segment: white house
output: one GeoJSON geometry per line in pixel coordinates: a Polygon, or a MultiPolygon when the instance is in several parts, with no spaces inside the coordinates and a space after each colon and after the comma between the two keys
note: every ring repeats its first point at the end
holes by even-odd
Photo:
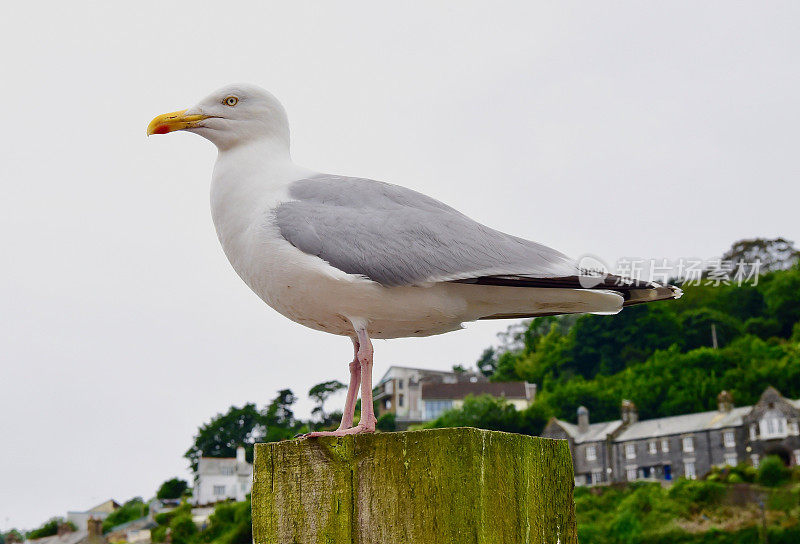
{"type": "Polygon", "coordinates": [[[245,460],[245,451],[244,447],[238,447],[236,458],[221,458],[201,457],[198,462],[192,501],[197,505],[205,505],[229,499],[233,499],[237,501],[243,501],[251,490],[253,466],[245,460]]]}

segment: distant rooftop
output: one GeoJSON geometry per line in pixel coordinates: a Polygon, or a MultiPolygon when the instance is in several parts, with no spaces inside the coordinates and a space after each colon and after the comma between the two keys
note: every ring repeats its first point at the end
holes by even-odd
{"type": "Polygon", "coordinates": [[[529,385],[524,382],[473,382],[466,381],[454,383],[422,383],[422,397],[426,400],[453,399],[461,399],[471,394],[475,395],[488,394],[497,397],[503,397],[513,399],[529,399],[529,385]]]}

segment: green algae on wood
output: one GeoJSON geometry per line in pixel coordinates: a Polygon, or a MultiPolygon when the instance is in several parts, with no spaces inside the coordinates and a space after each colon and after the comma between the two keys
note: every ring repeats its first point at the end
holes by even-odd
{"type": "Polygon", "coordinates": [[[468,428],[446,429],[350,436],[342,438],[315,438],[256,445],[252,502],[254,544],[578,544],[572,494],[574,482],[570,451],[565,441],[468,428]]]}

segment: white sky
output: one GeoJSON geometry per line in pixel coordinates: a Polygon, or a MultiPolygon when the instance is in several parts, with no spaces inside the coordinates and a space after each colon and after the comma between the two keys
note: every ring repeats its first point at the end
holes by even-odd
{"type": "MultiPolygon", "coordinates": [[[[145,126],[155,114],[187,107],[224,84],[246,80],[268,88],[282,100],[290,115],[295,160],[315,169],[399,183],[427,193],[496,228],[542,242],[575,256],[589,252],[612,262],[620,256],[714,258],[738,238],[782,235],[800,242],[798,171],[800,134],[798,58],[800,3],[674,2],[660,6],[641,2],[416,2],[377,8],[374,2],[278,2],[134,2],[127,8],[104,2],[16,3],[4,11],[0,26],[2,122],[0,320],[0,529],[34,526],[49,518],[111,498],[150,497],[162,480],[188,474],[183,456],[198,425],[233,404],[269,402],[279,388],[290,387],[304,398],[297,411],[306,416],[311,406],[304,396],[311,385],[334,377],[346,381],[351,342],[293,324],[266,307],[235,275],[218,246],[208,210],[208,188],[215,151],[209,142],[188,133],[146,139],[145,126]]],[[[472,363],[507,323],[495,321],[432,339],[376,342],[376,379],[391,363],[440,368],[472,363]]]]}

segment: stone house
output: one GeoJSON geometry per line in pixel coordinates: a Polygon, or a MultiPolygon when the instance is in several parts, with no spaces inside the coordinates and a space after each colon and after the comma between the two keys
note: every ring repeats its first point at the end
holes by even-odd
{"type": "Polygon", "coordinates": [[[764,455],[777,454],[789,465],[800,464],[800,400],[785,399],[773,387],[768,387],[754,406],[734,407],[731,395],[724,391],[717,397],[718,410],[639,421],[635,405],[627,400],[622,402],[620,419],[601,423],[589,424],[589,411],[583,406],[578,409],[578,425],[552,418],[545,429],[542,436],[568,439],[573,458],[576,485],[582,485],[650,479],[668,481],[681,477],[693,479],[708,473],[713,466],[735,465],[745,461],[757,467],[764,455]]]}

